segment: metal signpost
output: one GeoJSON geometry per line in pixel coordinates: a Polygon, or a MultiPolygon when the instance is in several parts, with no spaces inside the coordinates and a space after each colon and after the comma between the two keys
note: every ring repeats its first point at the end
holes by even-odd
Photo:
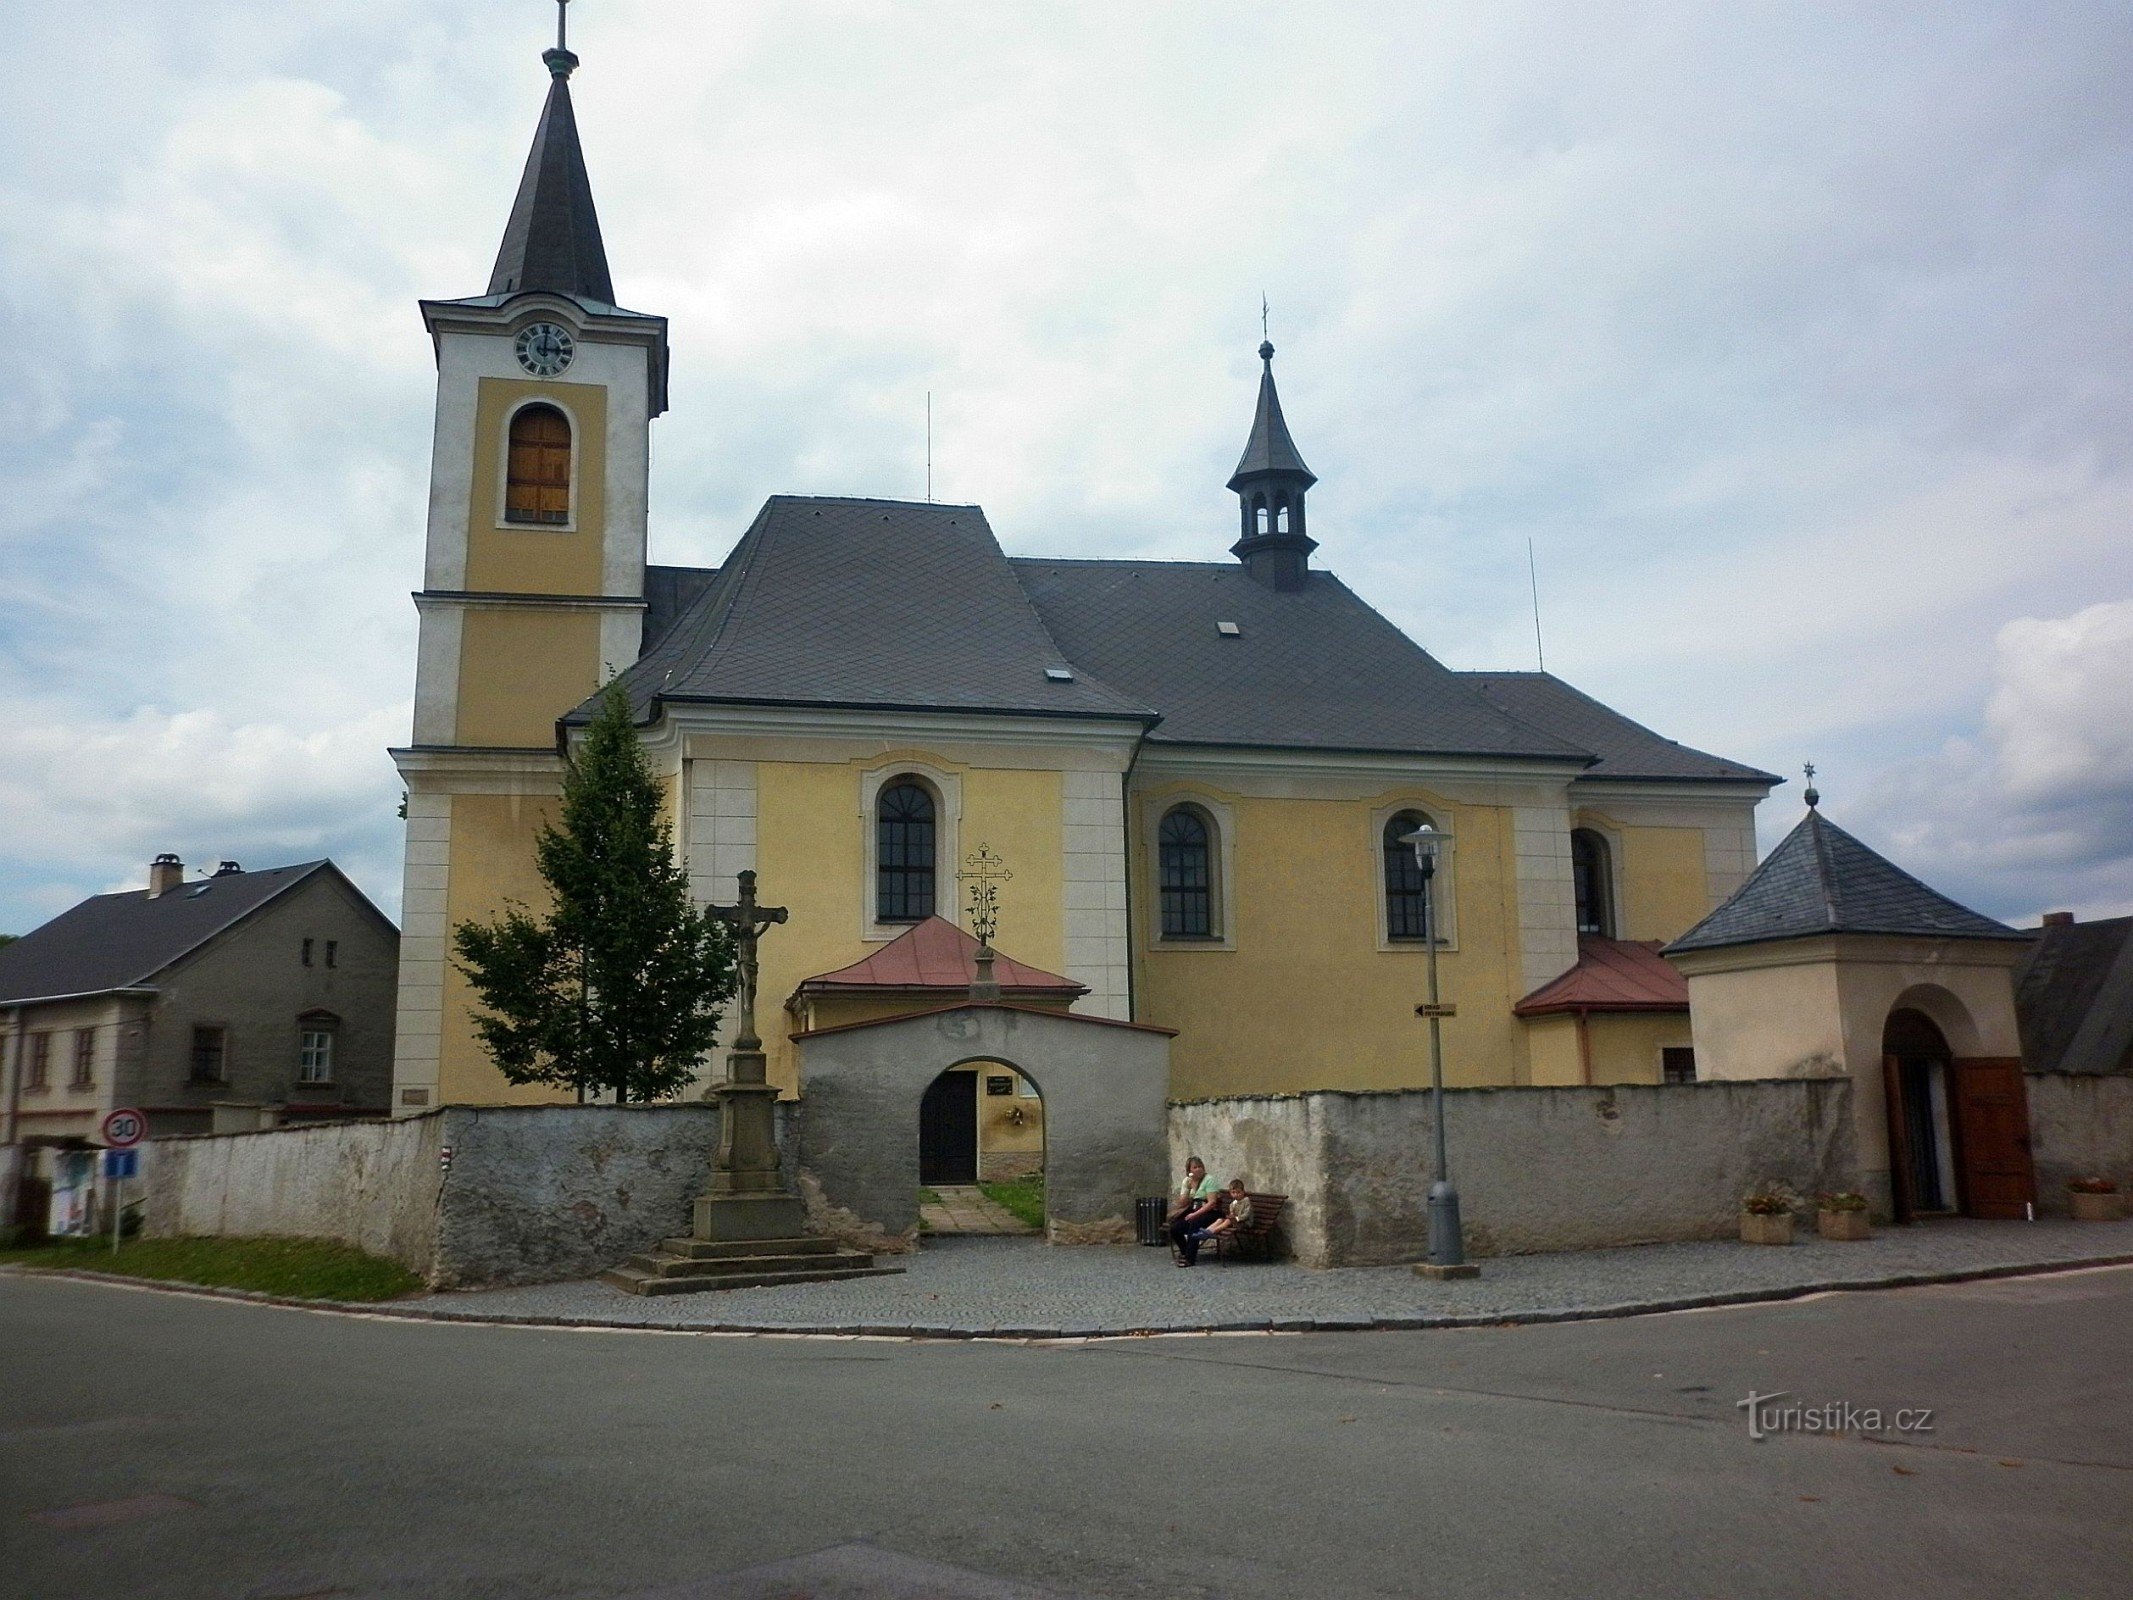
{"type": "Polygon", "coordinates": [[[112,1181],[112,1250],[117,1253],[120,1242],[125,1180],[138,1175],[140,1154],[136,1148],[145,1136],[147,1126],[145,1113],[133,1108],[120,1108],[107,1113],[100,1124],[100,1135],[106,1147],[103,1156],[103,1175],[112,1181]]]}

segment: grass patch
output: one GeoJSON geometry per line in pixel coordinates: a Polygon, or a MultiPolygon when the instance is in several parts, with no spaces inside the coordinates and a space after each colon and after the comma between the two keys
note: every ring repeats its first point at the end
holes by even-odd
{"type": "Polygon", "coordinates": [[[918,1191],[918,1200],[921,1205],[937,1205],[941,1203],[941,1198],[937,1191],[929,1187],[921,1186],[918,1191]]]}
{"type": "Polygon", "coordinates": [[[422,1289],[421,1280],[403,1266],[340,1243],[296,1238],[128,1238],[114,1253],[108,1240],[63,1240],[26,1248],[0,1250],[0,1263],[38,1269],[82,1269],[150,1280],[257,1291],[283,1296],[357,1302],[384,1301],[422,1289]]]}
{"type": "Polygon", "coordinates": [[[979,1186],[985,1195],[1027,1225],[1041,1230],[1045,1224],[1044,1178],[1040,1172],[1006,1182],[982,1182],[979,1186]]]}

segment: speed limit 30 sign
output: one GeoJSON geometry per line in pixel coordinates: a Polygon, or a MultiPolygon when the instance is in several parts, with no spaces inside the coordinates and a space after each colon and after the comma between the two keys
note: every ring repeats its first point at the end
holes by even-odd
{"type": "Polygon", "coordinates": [[[112,1149],[127,1149],[139,1144],[146,1135],[146,1116],[141,1110],[130,1108],[112,1110],[101,1120],[100,1133],[105,1146],[112,1149]]]}

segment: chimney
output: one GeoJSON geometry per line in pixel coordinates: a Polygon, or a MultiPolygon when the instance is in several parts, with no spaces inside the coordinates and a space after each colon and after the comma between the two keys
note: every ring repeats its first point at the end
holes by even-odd
{"type": "Polygon", "coordinates": [[[2055,911],[2046,913],[2042,916],[2042,925],[2046,927],[2062,927],[2075,925],[2075,914],[2069,911],[2055,911]]]}
{"type": "Polygon", "coordinates": [[[218,878],[223,876],[241,874],[243,870],[239,862],[225,859],[220,862],[213,876],[218,878]]]}
{"type": "Polygon", "coordinates": [[[179,887],[183,881],[183,863],[176,854],[166,852],[155,857],[149,870],[148,899],[154,899],[179,887]]]}

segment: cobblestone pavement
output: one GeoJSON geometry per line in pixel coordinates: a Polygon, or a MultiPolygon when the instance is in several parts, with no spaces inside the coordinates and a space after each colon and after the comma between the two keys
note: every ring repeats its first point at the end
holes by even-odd
{"type": "Polygon", "coordinates": [[[921,1220],[924,1227],[938,1235],[985,1236],[1019,1236],[1033,1234],[1035,1230],[989,1197],[977,1186],[942,1186],[935,1189],[939,1202],[921,1204],[921,1220]]]}
{"type": "Polygon", "coordinates": [[[905,1275],[639,1299],[593,1281],[431,1295],[396,1303],[396,1308],[455,1318],[553,1321],[723,1331],[914,1334],[935,1336],[1070,1337],[1109,1333],[1422,1327],[1612,1314],[1847,1287],[1871,1287],[2108,1259],[2133,1260],[2133,1224],[2054,1221],[2031,1223],[1954,1221],[1880,1231],[1868,1242],[1840,1244],[1812,1238],[1783,1249],[1714,1241],[1490,1259],[1477,1279],[1434,1284],[1399,1266],[1312,1271],[1284,1263],[1207,1264],[1181,1272],[1163,1250],[1136,1246],[1052,1247],[1032,1239],[944,1238],[909,1256],[905,1275]]]}

